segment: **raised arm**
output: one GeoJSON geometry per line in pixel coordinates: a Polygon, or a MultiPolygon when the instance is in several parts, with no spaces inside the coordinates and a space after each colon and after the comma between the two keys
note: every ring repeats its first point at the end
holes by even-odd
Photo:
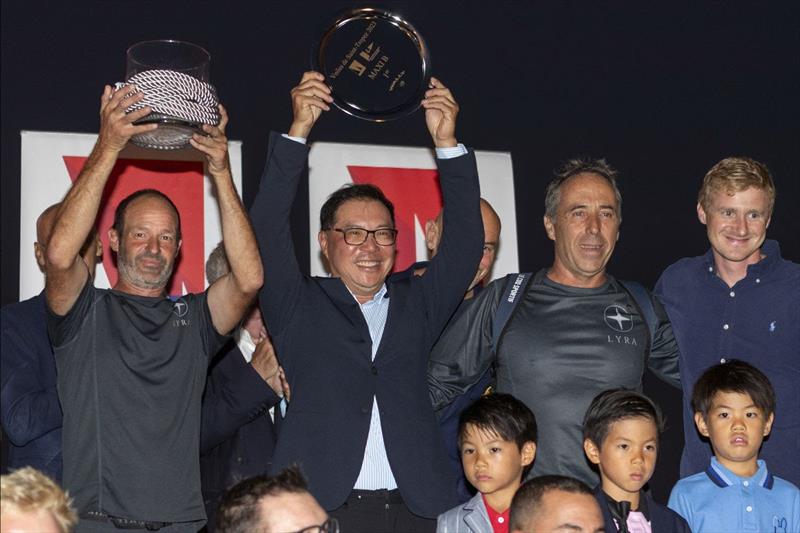
{"type": "Polygon", "coordinates": [[[219,126],[215,127],[207,125],[202,126],[207,136],[195,134],[190,141],[193,147],[205,154],[208,172],[214,181],[221,218],[223,241],[231,271],[214,282],[208,290],[208,303],[213,323],[218,332],[228,334],[239,322],[263,283],[263,271],[253,230],[233,183],[228,154],[228,143],[224,132],[228,121],[226,110],[220,105],[221,120],[219,126]]]}
{"type": "Polygon", "coordinates": [[[484,231],[480,214],[480,193],[475,156],[457,143],[455,132],[459,107],[449,89],[436,79],[432,77],[431,86],[422,102],[428,129],[436,149],[439,178],[444,203],[443,214],[443,234],[438,251],[422,279],[430,327],[431,345],[436,340],[465,294],[470,283],[475,276],[482,253],[484,231]]]}
{"type": "Polygon", "coordinates": [[[143,93],[132,94],[124,90],[116,91],[107,85],[101,98],[100,113],[101,124],[97,141],[81,172],[62,203],[55,220],[53,230],[46,249],[46,296],[50,309],[58,315],[65,315],[73,306],[89,275],[87,266],[80,256],[81,249],[93,227],[98,211],[104,188],[121,151],[132,136],[155,129],[157,124],[134,125],[135,121],[150,113],[149,106],[127,114],[125,109],[144,98],[143,93]]]}
{"type": "Polygon", "coordinates": [[[270,137],[266,164],[250,214],[255,229],[265,274],[265,282],[260,297],[260,304],[274,337],[278,339],[296,301],[303,277],[297,262],[290,229],[289,219],[300,178],[307,163],[308,151],[305,141],[321,112],[329,110],[328,102],[332,101],[329,88],[324,84],[324,76],[315,72],[306,72],[297,86],[292,89],[291,94],[294,119],[287,134],[294,139],[288,139],[274,131],[270,137]]]}

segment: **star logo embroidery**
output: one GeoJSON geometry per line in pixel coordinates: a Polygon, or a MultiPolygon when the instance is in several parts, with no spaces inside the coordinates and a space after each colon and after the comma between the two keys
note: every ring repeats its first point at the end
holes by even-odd
{"type": "Polygon", "coordinates": [[[616,304],[607,306],[604,312],[604,318],[607,325],[612,329],[619,332],[629,332],[633,327],[633,320],[631,315],[623,306],[616,304]]]}

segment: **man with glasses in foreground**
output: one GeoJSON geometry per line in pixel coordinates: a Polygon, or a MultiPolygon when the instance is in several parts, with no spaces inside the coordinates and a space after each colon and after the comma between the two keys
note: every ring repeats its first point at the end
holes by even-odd
{"type": "Polygon", "coordinates": [[[293,466],[284,470],[274,477],[260,476],[247,479],[237,484],[226,492],[217,513],[216,532],[221,533],[339,533],[338,522],[327,514],[309,492],[305,480],[297,467],[293,466]]]}
{"type": "Polygon", "coordinates": [[[424,275],[387,280],[396,256],[393,206],[378,188],[367,185],[354,185],[337,190],[322,207],[318,242],[332,274],[329,279],[302,275],[292,245],[289,216],[309,150],[304,143],[317,119],[333,99],[321,73],[307,72],[292,93],[294,120],[288,135],[272,134],[265,171],[251,213],[265,270],[265,283],[260,295],[261,308],[293,394],[274,452],[272,472],[297,462],[308,477],[310,491],[349,533],[414,532],[435,531],[435,516],[455,505],[455,479],[428,395],[426,373],[429,352],[474,277],[481,255],[483,237],[475,156],[455,141],[455,123],[458,107],[449,90],[434,78],[422,104],[428,128],[436,147],[445,216],[443,242],[424,275]]]}

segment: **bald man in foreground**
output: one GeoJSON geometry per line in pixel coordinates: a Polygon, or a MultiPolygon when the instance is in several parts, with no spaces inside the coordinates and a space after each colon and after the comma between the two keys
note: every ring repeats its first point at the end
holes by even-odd
{"type": "Polygon", "coordinates": [[[509,530],[513,533],[604,533],[604,522],[600,508],[589,487],[575,478],[555,475],[548,475],[531,479],[522,485],[515,494],[510,507],[509,530]]]}
{"type": "MultiPolygon", "coordinates": [[[[62,413],[56,390],[56,366],[47,331],[45,299],[43,292],[30,299],[3,307],[0,360],[2,373],[2,392],[0,398],[2,427],[10,442],[8,468],[13,469],[31,466],[60,482],[62,471],[61,448],[62,413]]],[[[59,204],[54,204],[44,210],[37,220],[37,240],[34,244],[34,251],[39,268],[44,273],[46,248],[59,204]]],[[[102,244],[94,231],[84,244],[81,255],[93,278],[97,261],[102,255],[102,244]]]]}

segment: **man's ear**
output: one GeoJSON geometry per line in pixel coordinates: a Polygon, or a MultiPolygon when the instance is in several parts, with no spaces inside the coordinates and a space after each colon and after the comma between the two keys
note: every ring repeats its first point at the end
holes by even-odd
{"type": "Polygon", "coordinates": [[[46,261],[45,252],[45,248],[38,242],[34,242],[34,251],[36,260],[39,267],[42,272],[46,271],[45,270],[46,261]]]}
{"type": "Polygon", "coordinates": [[[425,227],[425,234],[426,246],[428,250],[432,253],[437,250],[441,236],[440,234],[439,227],[435,220],[427,220],[425,227]]]}
{"type": "Polygon", "coordinates": [[[547,235],[549,239],[555,241],[555,227],[553,222],[548,215],[544,215],[543,220],[544,226],[546,230],[547,235]]]}
{"type": "Polygon", "coordinates": [[[590,461],[594,464],[600,464],[600,451],[598,447],[591,439],[587,438],[584,440],[583,447],[586,455],[590,461]]]}
{"type": "Polygon", "coordinates": [[[112,251],[118,254],[119,248],[119,237],[116,229],[112,228],[108,230],[109,245],[112,251]]]}
{"type": "Polygon", "coordinates": [[[702,224],[706,225],[707,222],[707,218],[706,213],[703,207],[699,202],[696,207],[698,218],[702,224]]]}
{"type": "Polygon", "coordinates": [[[521,451],[522,466],[526,466],[534,462],[537,448],[535,442],[529,441],[523,444],[521,451]]]}
{"type": "Polygon", "coordinates": [[[323,254],[326,260],[330,261],[328,254],[328,243],[327,234],[325,230],[320,230],[318,233],[318,243],[323,254]]]}
{"type": "Polygon", "coordinates": [[[708,425],[707,424],[705,418],[702,413],[698,411],[699,412],[695,412],[694,418],[696,426],[701,435],[706,436],[704,437],[709,437],[708,425]]]}

